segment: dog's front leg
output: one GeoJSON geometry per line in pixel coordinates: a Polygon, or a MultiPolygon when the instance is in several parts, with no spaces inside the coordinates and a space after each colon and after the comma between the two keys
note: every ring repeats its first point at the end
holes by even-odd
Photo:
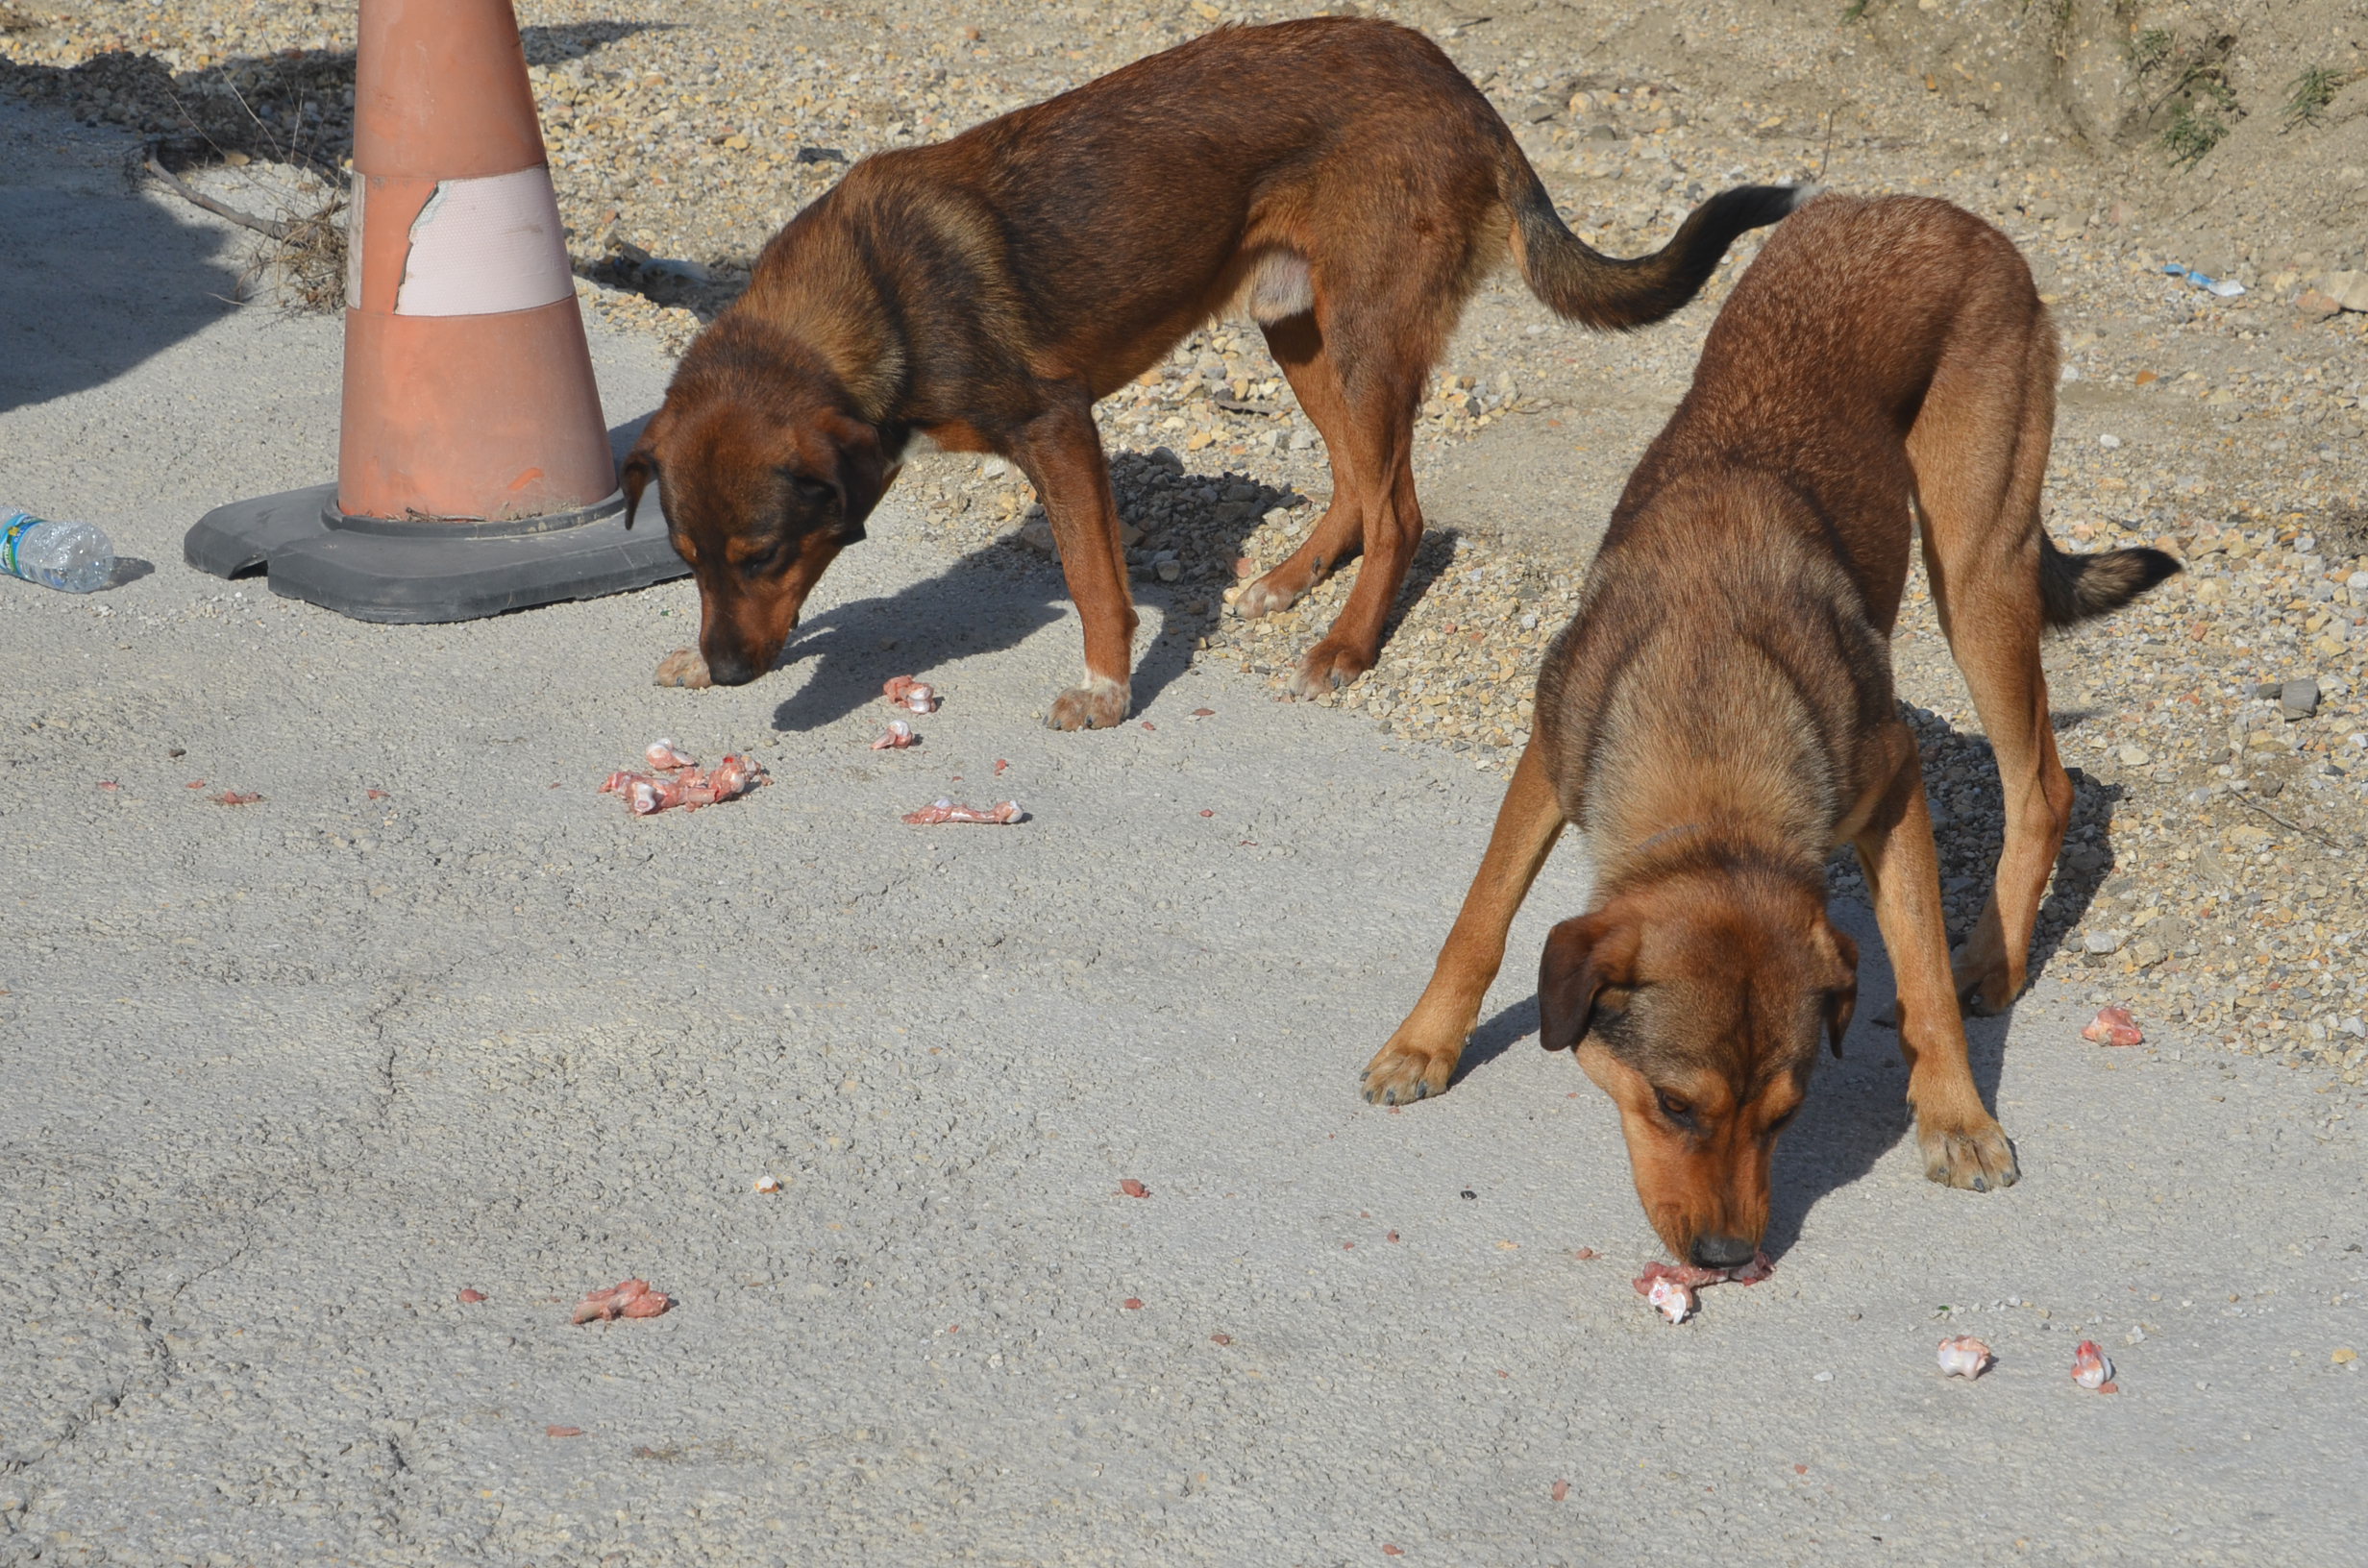
{"type": "Polygon", "coordinates": [[[1107,464],[1092,416],[1090,396],[1080,390],[1021,429],[1012,453],[1043,497],[1069,591],[1083,623],[1086,679],[1056,698],[1048,723],[1061,730],[1116,727],[1130,712],[1132,638],[1137,625],[1107,464]]]}
{"type": "Polygon", "coordinates": [[[1444,1092],[1501,964],[1510,924],[1566,825],[1564,813],[1540,747],[1534,742],[1523,751],[1499,811],[1486,853],[1421,998],[1364,1072],[1364,1097],[1375,1104],[1405,1103],[1444,1092]]]}
{"type": "Polygon", "coordinates": [[[1951,973],[1935,844],[1916,747],[1906,725],[1896,723],[1876,741],[1892,751],[1890,779],[1853,842],[1870,887],[1897,985],[1899,1044],[1910,1070],[1908,1095],[1915,1110],[1917,1138],[1929,1180],[1979,1191],[2012,1185],[2020,1175],[2011,1141],[1984,1105],[1971,1072],[1963,1023],[1951,973]]]}

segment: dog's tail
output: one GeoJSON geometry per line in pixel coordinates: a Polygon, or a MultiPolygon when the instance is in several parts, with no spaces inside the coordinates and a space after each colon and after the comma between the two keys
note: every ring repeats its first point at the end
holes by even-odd
{"type": "Polygon", "coordinates": [[[1690,213],[1668,243],[1652,255],[1630,258],[1608,257],[1575,236],[1563,221],[1531,164],[1508,134],[1500,179],[1502,198],[1512,214],[1512,257],[1534,294],[1559,315],[1597,330],[1630,331],[1656,322],[1686,305],[1706,282],[1734,239],[1746,231],[1778,222],[1819,191],[1816,185],[1735,187],[1716,194],[1690,213]]]}
{"type": "Polygon", "coordinates": [[[2062,551],[2041,530],[2039,575],[2043,617],[2050,627],[2062,628],[2114,611],[2184,568],[2165,551],[2148,548],[2130,548],[2073,556],[2062,551]]]}

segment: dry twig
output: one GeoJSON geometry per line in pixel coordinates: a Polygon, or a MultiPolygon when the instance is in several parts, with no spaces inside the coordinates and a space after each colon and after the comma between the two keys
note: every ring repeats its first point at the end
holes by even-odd
{"type": "Polygon", "coordinates": [[[144,168],[185,200],[201,208],[240,226],[277,240],[287,240],[295,232],[296,226],[281,220],[260,218],[214,200],[198,191],[168,170],[152,152],[144,160],[144,168]]]}

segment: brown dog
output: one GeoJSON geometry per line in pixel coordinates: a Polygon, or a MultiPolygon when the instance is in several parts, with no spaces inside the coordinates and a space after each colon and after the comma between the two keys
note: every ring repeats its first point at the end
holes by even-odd
{"type": "Polygon", "coordinates": [[[2017,1161],[1971,1078],[1959,997],[2002,1008],[2022,991],[2035,913],[2066,827],[2073,794],[2053,742],[2039,647],[2042,630],[2110,611],[2179,569],[2167,554],[2141,549],[2067,558],[2044,535],[2038,512],[2054,416],[2058,340],[2024,260],[2000,232],[1961,209],[1931,199],[1827,197],[1810,202],[1773,236],[1712,327],[1691,390],[1637,468],[1614,514],[1575,618],[1543,657],[1533,737],[1513,777],[1482,866],[1422,998],[1366,1071],[1367,1098],[1395,1103],[1444,1090],[1502,958],[1509,923],[1566,821],[1581,826],[1598,870],[1592,911],[1555,926],[1545,945],[1538,989],[1544,1046],[1567,1048],[1619,1107],[1640,1198],[1674,1256],[1712,1268],[1745,1263],[1763,1239],[1775,1139],[1803,1098],[1821,1030],[1838,1051],[1856,998],[1856,948],[1826,918],[1823,862],[1842,842],[1856,846],[1898,981],[1900,1040],[1928,1177],[1977,1190],[2012,1184],[2017,1161]],[[1940,620],[1993,745],[2008,816],[1994,893],[1952,973],[1917,749],[1894,704],[1887,649],[1917,526],[1940,620]]]}
{"type": "Polygon", "coordinates": [[[1694,294],[1736,234],[1788,212],[1794,189],[1742,186],[1706,202],[1652,257],[1609,260],[1571,235],[1499,115],[1443,54],[1420,35],[1381,21],[1312,19],[1216,32],[942,143],[868,158],[767,245],[746,293],[695,342],[623,472],[629,517],[654,478],[675,546],[693,567],[703,597],[701,642],[661,664],[660,684],[746,683],[772,666],[817,577],[861,527],[914,441],[1010,457],[1042,495],[1084,630],[1086,680],[1055,701],[1050,722],[1061,729],[1117,724],[1129,711],[1134,614],[1108,473],[1091,408],[1212,314],[1245,303],[1327,446],[1335,478],[1331,506],[1304,547],[1238,600],[1243,614],[1278,611],[1360,551],[1369,561],[1336,626],[1303,660],[1296,684],[1312,692],[1367,671],[1422,529],[1410,469],[1410,429],[1428,373],[1471,290],[1508,250],[1536,295],[1561,314],[1595,328],[1632,329],[1667,315],[1694,294]]]}

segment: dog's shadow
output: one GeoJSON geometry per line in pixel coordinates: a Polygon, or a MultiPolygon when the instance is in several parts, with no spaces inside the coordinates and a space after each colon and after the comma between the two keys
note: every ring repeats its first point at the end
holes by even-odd
{"type": "MultiPolygon", "coordinates": [[[[1771,1213],[1764,1247],[1778,1259],[1797,1241],[1810,1213],[1823,1198],[1862,1179],[1912,1131],[1912,1113],[1906,1100],[1907,1074],[1895,1029],[1876,1020],[1896,1016],[1896,982],[1872,910],[1862,897],[1839,892],[1829,900],[1833,919],[1860,943],[1859,1002],[1838,1062],[1823,1054],[1800,1119],[1780,1143],[1774,1164],[1771,1213]]],[[[2036,922],[2029,970],[2035,978],[2057,956],[2112,871],[2111,817],[2124,791],[2072,770],[2075,797],[2071,830],[2036,922]],[[2077,837],[2084,828],[2097,829],[2094,846],[2077,837]]],[[[2002,838],[1994,804],[1998,791],[1994,768],[1976,780],[1944,778],[1971,751],[1986,756],[1986,743],[1944,730],[1922,738],[1928,782],[1942,783],[1958,796],[1975,796],[1942,824],[1937,835],[1942,864],[1994,866],[2002,838]]],[[[1516,1043],[1535,1037],[1541,1024],[1535,994],[1504,1008],[1479,1025],[1467,1047],[1455,1081],[1486,1068],[1516,1043]]],[[[1994,1112],[2015,1008],[1995,1015],[1965,1017],[1970,1066],[1986,1105],[1994,1112]]],[[[1952,921],[1951,942],[1961,940],[1972,920],[1952,921]]],[[[2002,1117],[2010,1139],[2016,1130],[2010,1118],[2002,1117]]]]}
{"type": "MultiPolygon", "coordinates": [[[[889,593],[842,601],[806,621],[777,659],[774,670],[804,674],[801,685],[775,707],[774,729],[802,732],[823,727],[877,699],[883,664],[924,672],[948,659],[1009,649],[1038,631],[1073,616],[1062,568],[1013,533],[1005,533],[954,560],[943,572],[889,593]]],[[[1134,710],[1139,714],[1193,664],[1199,637],[1216,625],[1230,569],[1267,511],[1295,500],[1294,491],[1258,481],[1238,468],[1199,475],[1132,453],[1114,453],[1113,468],[1130,476],[1137,495],[1204,484],[1251,486],[1250,498],[1222,504],[1172,503],[1146,545],[1176,551],[1185,562],[1207,569],[1175,583],[1136,582],[1132,589],[1138,607],[1161,631],[1137,650],[1133,674],[1134,710]]],[[[1454,528],[1433,527],[1418,549],[1386,625],[1390,634],[1453,563],[1458,536],[1454,528]]],[[[1299,533],[1312,527],[1320,508],[1303,505],[1294,527],[1299,533]]],[[[876,543],[892,550],[901,529],[881,527],[876,543]]],[[[1140,500],[1123,513],[1135,522],[1140,500]]]]}
{"type": "MultiPolygon", "coordinates": [[[[1861,944],[1860,999],[1841,1060],[1824,1059],[1800,1123],[1779,1146],[1772,1177],[1772,1208],[1764,1248],[1778,1258],[1796,1241],[1810,1214],[1822,1198],[1863,1178],[1903,1139],[1912,1140],[1912,1112],[1906,1099],[1908,1074],[1895,1029],[1877,1020],[1897,1017],[1895,975],[1871,909],[1860,895],[1832,898],[1833,917],[1861,944]]],[[[1974,887],[1964,891],[1949,931],[1953,946],[1970,932],[2003,843],[1995,767],[1961,768],[1969,753],[1988,763],[1987,743],[1930,721],[1921,741],[1929,793],[1950,790],[1962,804],[1938,826],[1936,837],[1945,878],[1952,866],[1981,869],[1974,887]],[[1949,781],[1952,769],[1973,776],[1949,781]]],[[[2072,770],[2075,797],[2070,830],[2035,923],[2028,971],[2035,979],[2053,962],[2112,871],[2111,821],[2123,790],[2072,770]],[[2093,846],[2081,834],[2089,827],[2098,833],[2093,846]]],[[[1998,1114],[1998,1091],[2016,1004],[1992,1016],[1965,1016],[1969,1063],[1985,1105],[1998,1114]]],[[[1965,1193],[1967,1200],[2012,1201],[2009,1195],[1965,1193]]],[[[2007,1115],[2000,1118],[2012,1139],[2015,1121],[2007,1115]]]]}

